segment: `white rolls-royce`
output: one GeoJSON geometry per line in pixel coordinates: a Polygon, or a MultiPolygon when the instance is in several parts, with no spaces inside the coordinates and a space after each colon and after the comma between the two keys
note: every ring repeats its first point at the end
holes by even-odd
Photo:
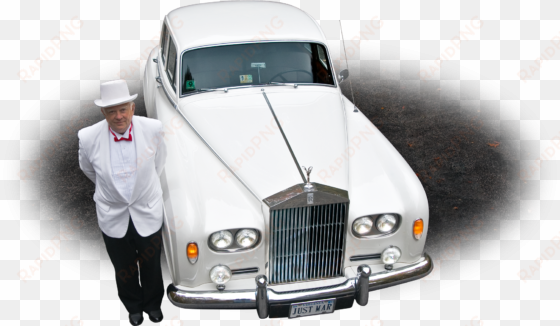
{"type": "Polygon", "coordinates": [[[192,309],[256,309],[260,318],[295,317],[326,313],[368,303],[368,292],[422,278],[433,270],[432,260],[424,251],[429,218],[427,197],[418,177],[394,147],[341,91],[340,83],[348,78],[348,70],[335,73],[327,41],[318,23],[307,13],[290,5],[274,2],[236,2],[195,4],[175,9],[165,16],[159,45],[151,51],[144,74],[144,98],[148,116],[163,122],[168,151],[167,162],[161,177],[164,205],[164,249],[172,281],[167,290],[168,299],[178,307],[192,309]]]}

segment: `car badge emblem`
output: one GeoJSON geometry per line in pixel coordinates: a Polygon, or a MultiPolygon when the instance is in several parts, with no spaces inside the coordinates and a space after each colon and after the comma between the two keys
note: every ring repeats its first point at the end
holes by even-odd
{"type": "MultiPolygon", "coordinates": [[[[307,176],[307,181],[305,185],[304,186],[304,192],[310,192],[315,191],[315,188],[313,184],[311,184],[310,179],[310,175],[312,171],[313,167],[311,165],[308,169],[304,166],[302,166],[303,170],[306,172],[307,176]]],[[[313,194],[308,194],[308,204],[312,204],[313,202],[313,194]]]]}
{"type": "Polygon", "coordinates": [[[311,205],[311,204],[315,203],[313,201],[313,192],[309,192],[308,194],[307,192],[307,204],[311,205]]]}

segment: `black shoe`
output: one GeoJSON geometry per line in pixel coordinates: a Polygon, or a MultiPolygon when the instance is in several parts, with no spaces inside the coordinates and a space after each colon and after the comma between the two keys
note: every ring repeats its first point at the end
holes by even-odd
{"type": "Polygon", "coordinates": [[[129,320],[132,326],[133,325],[141,325],[144,319],[143,320],[143,315],[140,311],[139,313],[135,313],[129,314],[129,320]]]}
{"type": "Polygon", "coordinates": [[[159,310],[155,310],[147,312],[146,312],[149,316],[149,318],[152,322],[157,323],[161,322],[163,319],[163,315],[161,309],[157,309],[159,310]]]}

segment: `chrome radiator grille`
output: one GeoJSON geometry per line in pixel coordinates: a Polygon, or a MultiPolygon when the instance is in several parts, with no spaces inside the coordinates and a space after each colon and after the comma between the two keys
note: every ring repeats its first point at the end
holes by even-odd
{"type": "Polygon", "coordinates": [[[269,282],[273,284],[302,281],[316,279],[333,277],[342,275],[343,252],[345,239],[345,229],[347,210],[347,203],[330,204],[280,209],[271,211],[270,229],[269,282]]]}

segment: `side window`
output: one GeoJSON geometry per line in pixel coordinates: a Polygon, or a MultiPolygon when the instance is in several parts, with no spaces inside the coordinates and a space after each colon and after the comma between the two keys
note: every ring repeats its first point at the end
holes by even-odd
{"type": "Polygon", "coordinates": [[[322,63],[324,67],[328,69],[327,67],[328,63],[327,62],[327,57],[324,49],[322,46],[318,46],[317,44],[319,58],[321,63],[322,63]]]}
{"type": "Polygon", "coordinates": [[[161,40],[162,58],[162,64],[165,66],[166,59],[167,55],[168,35],[168,31],[167,26],[164,22],[163,27],[162,36],[161,40]]]}
{"type": "Polygon", "coordinates": [[[313,46],[315,51],[313,51],[313,62],[314,70],[316,74],[316,81],[314,78],[314,82],[326,84],[334,85],[334,81],[331,75],[331,71],[329,67],[329,64],[326,49],[322,45],[315,43],[313,46]]]}
{"type": "Polygon", "coordinates": [[[166,70],[169,81],[175,91],[175,79],[174,81],[175,76],[176,62],[177,58],[176,48],[172,38],[169,38],[169,53],[168,58],[169,58],[166,70]]]}

